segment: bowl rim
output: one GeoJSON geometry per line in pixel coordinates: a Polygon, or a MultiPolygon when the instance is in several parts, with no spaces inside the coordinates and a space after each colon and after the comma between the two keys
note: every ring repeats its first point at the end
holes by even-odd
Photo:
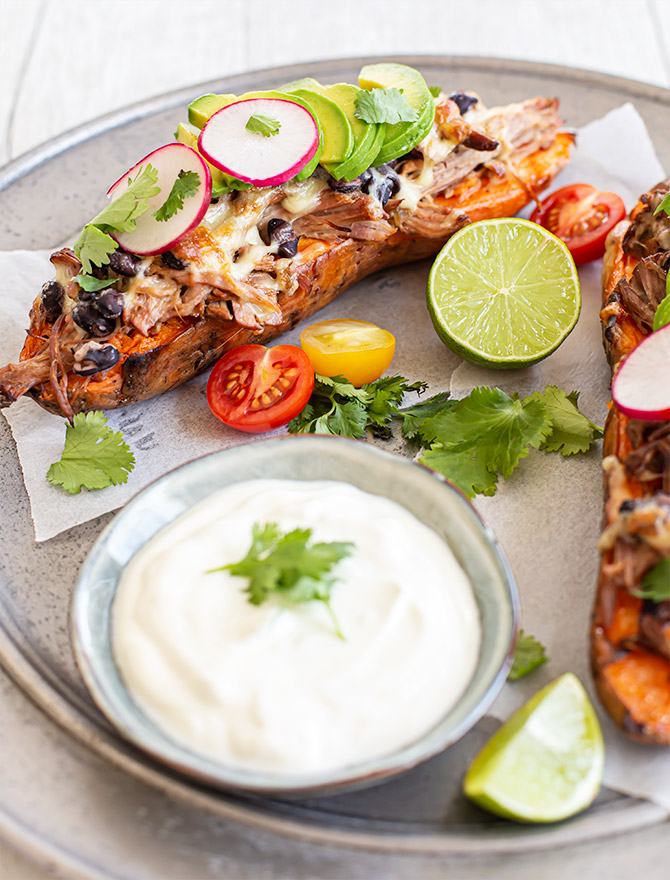
{"type": "MultiPolygon", "coordinates": [[[[103,529],[80,567],[70,606],[70,633],[77,667],[95,704],[124,740],[161,764],[194,780],[232,793],[286,797],[341,793],[371,786],[408,771],[458,742],[485,714],[504,686],[513,661],[520,625],[520,602],[515,577],[497,538],[465,493],[445,477],[424,464],[357,439],[338,436],[307,434],[280,434],[269,438],[227,448],[195,458],[172,469],[149,483],[135,494],[103,529]],[[132,706],[132,713],[125,713],[117,703],[100,659],[107,649],[103,641],[109,630],[94,634],[87,625],[87,605],[91,586],[87,579],[90,570],[113,534],[158,487],[170,482],[176,474],[192,470],[231,454],[256,455],[265,450],[269,456],[286,447],[286,442],[314,443],[323,448],[356,450],[356,454],[367,455],[435,481],[454,494],[469,513],[488,548],[501,578],[510,623],[506,633],[507,649],[496,672],[489,680],[479,700],[461,720],[430,746],[425,742],[429,735],[461,702],[468,688],[438,722],[410,743],[382,756],[333,770],[307,774],[278,775],[268,771],[256,771],[224,764],[194,751],[173,738],[142,711],[126,686],[116,664],[112,648],[108,646],[116,674],[132,706]],[[158,745],[142,734],[152,734],[158,745]]],[[[118,577],[114,583],[107,611],[108,618],[118,583],[118,577]]],[[[183,515],[184,510],[162,525],[161,530],[183,515]]],[[[215,486],[201,501],[223,488],[224,484],[215,486]]]]}

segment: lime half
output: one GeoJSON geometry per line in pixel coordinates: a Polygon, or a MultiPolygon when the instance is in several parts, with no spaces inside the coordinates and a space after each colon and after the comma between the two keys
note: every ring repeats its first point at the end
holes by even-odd
{"type": "Polygon", "coordinates": [[[504,817],[529,822],[552,822],[566,818],[586,808],[597,795],[601,785],[604,763],[604,747],[601,729],[593,707],[579,679],[571,673],[566,673],[538,692],[532,699],[498,730],[476,757],[464,780],[464,794],[483,808],[504,817]]]}
{"type": "Polygon", "coordinates": [[[437,333],[445,344],[464,359],[493,368],[520,368],[538,362],[556,349],[574,328],[579,316],[581,305],[579,281],[574,262],[565,244],[546,229],[532,222],[514,217],[480,221],[467,226],[452,236],[440,252],[430,272],[427,293],[429,311],[437,333]]]}

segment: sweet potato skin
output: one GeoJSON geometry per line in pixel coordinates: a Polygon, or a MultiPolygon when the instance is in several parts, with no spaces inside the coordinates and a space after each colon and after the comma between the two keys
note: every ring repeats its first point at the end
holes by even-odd
{"type": "MultiPolygon", "coordinates": [[[[68,393],[74,413],[125,406],[170,390],[212,366],[221,355],[232,347],[250,342],[266,344],[325,306],[350,286],[378,270],[423,259],[437,253],[449,237],[429,238],[413,236],[398,231],[384,242],[345,240],[323,246],[323,252],[313,260],[309,288],[300,287],[291,295],[280,294],[278,299],[284,318],[280,324],[268,326],[259,334],[242,327],[235,322],[206,317],[173,323],[172,331],[164,342],[160,337],[150,346],[151,337],[144,337],[138,352],[131,346],[116,369],[110,369],[100,380],[92,381],[68,374],[68,393]]],[[[457,208],[467,213],[466,221],[513,215],[528,203],[531,192],[540,193],[568,161],[573,138],[568,133],[559,133],[550,147],[526,157],[517,168],[517,176],[471,176],[444,201],[445,209],[457,208]]],[[[44,408],[57,414],[62,414],[50,385],[44,382],[27,392],[44,408]]]]}
{"type": "MultiPolygon", "coordinates": [[[[670,662],[663,657],[643,649],[636,644],[644,602],[623,587],[613,584],[608,576],[608,567],[611,563],[611,550],[603,554],[591,623],[591,667],[595,685],[601,701],[616,724],[632,739],[645,744],[670,746],[670,662]]],[[[615,229],[609,238],[603,272],[603,307],[621,278],[630,277],[639,260],[624,253],[622,246],[623,229],[615,229]]],[[[644,337],[627,313],[619,307],[617,315],[617,333],[603,336],[609,363],[614,371],[620,362],[644,337]]],[[[622,462],[632,449],[631,441],[626,431],[628,419],[612,402],[606,423],[603,450],[604,456],[613,456],[622,462]]],[[[625,494],[632,499],[649,496],[650,490],[630,475],[626,475],[625,494]]],[[[616,491],[611,477],[606,472],[604,483],[606,503],[616,491]]],[[[604,330],[607,316],[600,312],[604,330]]]]}

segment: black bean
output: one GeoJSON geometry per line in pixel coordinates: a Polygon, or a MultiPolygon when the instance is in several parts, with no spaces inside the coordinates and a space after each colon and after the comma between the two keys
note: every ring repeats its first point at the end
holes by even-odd
{"type": "Polygon", "coordinates": [[[450,100],[454,101],[457,105],[462,116],[473,106],[479,102],[477,98],[462,92],[451,94],[450,100]]]}
{"type": "Polygon", "coordinates": [[[167,267],[177,271],[181,271],[187,268],[188,263],[176,257],[170,250],[162,254],[161,257],[163,264],[167,267]]]}
{"type": "Polygon", "coordinates": [[[73,309],[72,314],[72,319],[77,325],[91,336],[98,337],[109,335],[115,328],[115,319],[107,318],[100,314],[93,304],[83,303],[73,309]]]}
{"type": "Polygon", "coordinates": [[[113,345],[109,344],[102,345],[98,347],[96,343],[92,343],[87,349],[83,357],[79,360],[75,360],[73,367],[74,371],[80,375],[87,376],[109,369],[119,361],[120,355],[119,351],[113,345]]]}
{"type": "Polygon", "coordinates": [[[141,262],[141,258],[127,252],[118,250],[110,254],[110,259],[109,264],[111,269],[118,274],[128,277],[133,277],[137,274],[138,268],[141,262]]]}
{"type": "Polygon", "coordinates": [[[375,198],[384,206],[391,197],[397,193],[400,187],[400,181],[398,176],[394,170],[389,165],[385,164],[375,168],[371,171],[369,179],[363,185],[362,190],[375,198]]]}
{"type": "Polygon", "coordinates": [[[95,304],[95,306],[103,317],[113,319],[121,316],[123,311],[125,302],[123,293],[116,290],[106,290],[100,294],[95,304]]]}
{"type": "Polygon", "coordinates": [[[361,189],[361,181],[360,177],[354,179],[350,181],[346,181],[342,179],[338,180],[332,177],[330,177],[328,181],[328,186],[336,192],[343,194],[351,193],[361,189]]]}
{"type": "Polygon", "coordinates": [[[269,240],[277,244],[278,248],[277,252],[279,257],[291,258],[297,253],[298,241],[291,223],[285,220],[278,218],[271,218],[267,225],[267,236],[269,240]]]}
{"type": "Polygon", "coordinates": [[[493,151],[499,146],[499,142],[490,138],[483,133],[472,130],[463,141],[463,145],[477,151],[493,151]]]}
{"type": "Polygon", "coordinates": [[[62,285],[56,281],[52,280],[44,284],[41,290],[41,300],[47,322],[53,323],[61,313],[64,299],[64,291],[62,285]]]}

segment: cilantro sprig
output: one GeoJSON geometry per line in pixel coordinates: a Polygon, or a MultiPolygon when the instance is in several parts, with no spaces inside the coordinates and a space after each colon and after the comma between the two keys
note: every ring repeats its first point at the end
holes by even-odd
{"type": "Polygon", "coordinates": [[[496,388],[478,387],[462,400],[452,399],[444,392],[404,409],[400,408],[404,395],[413,391],[420,394],[427,388],[424,382],[411,383],[402,376],[385,377],[358,388],[341,376],[329,378],[317,375],[312,395],[304,410],[288,424],[289,433],[317,433],[332,434],[361,439],[369,429],[377,436],[389,438],[394,420],[402,419],[402,433],[406,440],[419,442],[424,446],[420,461],[447,477],[471,497],[477,494],[494,495],[500,476],[508,478],[521,460],[528,456],[531,448],[549,452],[560,451],[564,457],[588,451],[596,439],[602,436],[602,430],[578,410],[578,394],[550,386],[523,399],[496,388]]]}
{"type": "Polygon", "coordinates": [[[111,236],[110,232],[132,232],[136,227],[136,221],[148,208],[148,200],[160,192],[160,187],[156,186],[158,171],[149,163],[145,167],[141,167],[134,178],[128,178],[128,188],[124,193],[110,203],[84,227],[73,248],[76,255],[81,262],[84,274],[89,276],[94,265],[100,267],[109,263],[109,255],[118,248],[118,244],[111,236]]]}
{"type": "Polygon", "coordinates": [[[549,660],[545,652],[545,647],[530,634],[525,634],[523,628],[520,633],[516,648],[513,664],[508,677],[511,680],[517,680],[527,675],[549,660]]]}
{"type": "Polygon", "coordinates": [[[95,292],[110,287],[118,282],[118,278],[115,277],[111,279],[99,279],[89,275],[78,274],[72,279],[78,284],[80,288],[87,292],[95,292]]]}
{"type": "Polygon", "coordinates": [[[390,428],[393,418],[400,415],[399,406],[405,394],[412,391],[421,393],[426,387],[425,383],[419,382],[412,383],[401,376],[384,377],[357,388],[343,376],[326,377],[316,374],[313,392],[308,403],[301,413],[288,424],[289,433],[317,433],[337,435],[354,438],[364,438],[369,427],[377,436],[390,436],[390,428]]]}
{"type": "Polygon", "coordinates": [[[642,588],[639,590],[632,590],[633,595],[643,599],[647,599],[657,603],[670,600],[670,558],[663,558],[647,572],[642,581],[642,588]]]}
{"type": "Polygon", "coordinates": [[[279,131],[281,127],[280,121],[270,115],[261,113],[256,113],[250,116],[245,126],[248,131],[260,134],[264,137],[270,137],[276,135],[279,131]]]}
{"type": "Polygon", "coordinates": [[[370,123],[383,123],[394,124],[400,122],[412,122],[417,120],[418,116],[416,109],[410,105],[400,89],[393,87],[388,88],[375,88],[371,90],[363,90],[356,96],[354,115],[365,122],[370,123]]]}
{"type": "Polygon", "coordinates": [[[670,323],[670,270],[666,277],[666,294],[663,300],[659,303],[654,316],[652,329],[656,331],[670,323]]]}
{"type": "Polygon", "coordinates": [[[52,464],[47,473],[47,479],[72,494],[80,493],[82,487],[92,490],[127,482],[129,472],[133,470],[135,459],[124,439],[122,432],[115,432],[107,423],[107,419],[102,412],[95,411],[85,414],[79,413],[74,416],[72,425],[67,425],[65,445],[60,460],[52,464]]]}
{"type": "Polygon", "coordinates": [[[236,576],[247,578],[248,582],[245,591],[251,604],[260,605],[272,598],[284,608],[315,600],[324,603],[331,618],[336,635],[340,638],[344,638],[330,602],[330,592],[337,579],[330,573],[335,565],[350,554],[354,545],[349,542],[324,542],[310,543],[312,530],[308,528],[297,528],[283,534],[277,524],[270,522],[263,525],[257,523],[252,526],[252,545],[243,560],[212,569],[208,573],[227,571],[236,576]]]}
{"type": "Polygon", "coordinates": [[[166,200],[152,215],[160,222],[165,222],[182,210],[184,206],[184,199],[194,196],[197,192],[201,183],[200,177],[195,171],[186,171],[182,169],[178,173],[177,177],[166,200]]]}
{"type": "Polygon", "coordinates": [[[424,446],[421,462],[440,472],[457,485],[470,497],[480,494],[491,495],[495,494],[499,475],[508,478],[521,460],[529,454],[531,448],[549,452],[560,451],[563,456],[589,451],[595,439],[602,436],[602,429],[585,417],[578,409],[578,392],[567,393],[555,386],[547,386],[543,392],[536,392],[522,400],[516,395],[510,396],[498,388],[478,387],[462,400],[452,400],[441,394],[404,411],[403,433],[406,438],[420,440],[424,446]]]}

